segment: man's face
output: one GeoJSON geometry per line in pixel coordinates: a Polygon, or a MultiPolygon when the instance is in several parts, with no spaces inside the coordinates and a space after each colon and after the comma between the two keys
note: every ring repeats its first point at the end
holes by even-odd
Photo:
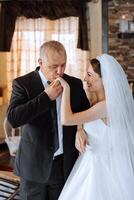
{"type": "Polygon", "coordinates": [[[39,59],[39,62],[41,70],[44,75],[47,79],[48,80],[52,82],[53,81],[57,78],[60,77],[62,77],[64,73],[66,65],[66,56],[64,52],[49,52],[49,54],[43,59],[39,59]]]}

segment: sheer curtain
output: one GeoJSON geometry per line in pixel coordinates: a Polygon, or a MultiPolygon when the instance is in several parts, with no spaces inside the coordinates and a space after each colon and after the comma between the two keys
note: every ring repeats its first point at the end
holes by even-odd
{"type": "Polygon", "coordinates": [[[82,49],[77,49],[78,25],[78,17],[71,17],[63,18],[56,20],[50,20],[45,18],[29,19],[23,17],[19,17],[16,22],[15,30],[14,35],[12,40],[12,44],[10,53],[7,53],[7,76],[8,86],[7,84],[8,92],[8,99],[10,98],[11,90],[12,80],[18,76],[23,75],[35,69],[38,64],[39,53],[39,49],[43,42],[50,40],[57,40],[64,44],[67,52],[67,60],[66,73],[73,76],[83,79],[85,69],[87,65],[89,57],[89,52],[81,50],[82,49]]]}

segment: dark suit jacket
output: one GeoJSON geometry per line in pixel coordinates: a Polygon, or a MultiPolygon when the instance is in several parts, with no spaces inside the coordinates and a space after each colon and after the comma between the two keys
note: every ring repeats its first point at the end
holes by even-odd
{"type": "MultiPolygon", "coordinates": [[[[54,128],[53,120],[51,114],[51,102],[48,96],[44,91],[44,87],[42,83],[37,69],[30,73],[21,77],[16,78],[13,82],[13,90],[7,114],[8,119],[11,124],[14,128],[17,127],[22,126],[22,136],[19,148],[16,156],[15,163],[15,173],[20,176],[26,179],[33,181],[45,183],[47,181],[51,171],[52,164],[54,152],[53,134],[55,129],[54,128]]],[[[66,180],[71,170],[78,155],[78,153],[75,147],[75,136],[77,128],[76,126],[63,126],[63,138],[64,160],[64,176],[65,180],[66,180]]],[[[69,83],[71,90],[71,105],[73,112],[83,111],[89,107],[89,103],[85,93],[83,89],[82,82],[78,79],[64,74],[64,79],[69,83]]]]}

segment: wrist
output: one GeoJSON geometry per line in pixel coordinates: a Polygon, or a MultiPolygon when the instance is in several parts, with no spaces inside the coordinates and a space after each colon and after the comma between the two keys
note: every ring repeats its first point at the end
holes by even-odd
{"type": "Polygon", "coordinates": [[[77,131],[79,131],[83,130],[83,123],[82,125],[78,125],[77,127],[77,131]]]}

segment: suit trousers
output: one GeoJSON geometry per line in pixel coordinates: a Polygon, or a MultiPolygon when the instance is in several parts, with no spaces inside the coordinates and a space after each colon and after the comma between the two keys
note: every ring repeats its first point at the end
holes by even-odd
{"type": "Polygon", "coordinates": [[[58,198],[64,185],[64,181],[63,164],[63,153],[62,155],[56,156],[53,161],[51,173],[49,179],[47,183],[39,183],[27,180],[23,178],[20,178],[20,199],[23,200],[58,200],[58,198]]]}

